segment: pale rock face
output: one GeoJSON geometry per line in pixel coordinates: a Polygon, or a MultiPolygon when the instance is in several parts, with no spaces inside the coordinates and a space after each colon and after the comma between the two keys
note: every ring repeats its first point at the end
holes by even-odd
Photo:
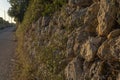
{"type": "Polygon", "coordinates": [[[89,34],[88,34],[84,31],[84,27],[82,30],[82,28],[78,28],[75,32],[76,32],[76,34],[74,46],[73,48],[75,56],[76,54],[77,56],[80,52],[81,45],[87,40],[85,39],[88,39],[89,34]]]}
{"type": "Polygon", "coordinates": [[[81,59],[78,57],[77,57],[73,59],[68,65],[65,69],[66,80],[80,80],[82,73],[82,66],[83,62],[82,64],[82,59],[81,59]]]}
{"type": "Polygon", "coordinates": [[[107,40],[102,44],[98,50],[98,53],[97,53],[100,58],[104,60],[113,61],[120,61],[120,35],[119,37],[108,40],[107,40]]]}
{"type": "Polygon", "coordinates": [[[120,74],[119,72],[117,79],[118,80],[120,80],[120,74]]]}
{"type": "MultiPolygon", "coordinates": [[[[75,57],[71,59],[72,61],[68,63],[68,64],[65,70],[66,76],[66,80],[104,80],[113,79],[113,75],[117,80],[119,80],[119,74],[112,74],[112,72],[117,71],[119,71],[120,63],[119,65],[120,59],[120,36],[119,38],[120,33],[120,29],[114,29],[116,24],[115,25],[116,20],[115,19],[119,14],[118,12],[116,17],[116,10],[118,9],[116,6],[116,1],[117,1],[118,5],[120,1],[119,0],[97,0],[93,0],[93,4],[89,5],[89,7],[80,9],[80,10],[84,9],[88,10],[83,13],[84,15],[85,13],[83,21],[84,23],[83,25],[82,23],[82,28],[77,30],[77,27],[74,33],[75,37],[73,45],[71,49],[72,49],[71,52],[75,52],[73,53],[77,56],[79,55],[80,57],[75,57]],[[102,36],[104,37],[99,37],[102,36]],[[96,33],[97,31],[97,35],[96,33]]],[[[74,24],[75,20],[81,15],[77,15],[76,19],[75,16],[75,12],[73,12],[71,22],[69,23],[74,24]]],[[[70,0],[73,1],[74,5],[78,5],[75,0],[70,0]]],[[[70,2],[72,6],[73,5],[70,1],[69,4],[70,2]]],[[[71,40],[71,44],[72,42],[74,40],[71,40]]],[[[71,19],[67,20],[70,21],[70,20],[71,19]]],[[[83,0],[86,1],[88,0],[83,0]]],[[[79,18],[78,20],[80,21],[79,18]]],[[[73,34],[72,32],[71,34],[73,34]]],[[[78,11],[79,13],[79,10],[78,11]]]]}
{"type": "Polygon", "coordinates": [[[91,37],[82,45],[80,52],[81,56],[87,61],[88,61],[88,62],[93,60],[97,52],[99,46],[102,41],[102,38],[100,37],[95,37],[97,38],[91,37]]]}
{"type": "Polygon", "coordinates": [[[78,51],[80,44],[77,42],[76,42],[73,48],[74,52],[74,54],[78,54],[79,52],[78,53],[79,49],[78,51]]]}
{"type": "Polygon", "coordinates": [[[109,35],[108,34],[111,30],[114,24],[115,20],[116,9],[115,6],[115,0],[101,0],[100,3],[100,7],[98,15],[98,19],[97,17],[98,21],[98,25],[97,29],[98,35],[103,36],[109,35]]]}
{"type": "Polygon", "coordinates": [[[87,79],[96,80],[103,80],[105,78],[101,75],[100,75],[102,71],[101,72],[103,65],[104,64],[100,61],[96,62],[94,62],[91,66],[89,70],[89,71],[88,75],[85,76],[89,78],[87,79]]]}
{"type": "Polygon", "coordinates": [[[109,57],[110,49],[109,51],[110,45],[108,44],[108,40],[106,40],[100,47],[98,50],[98,53],[97,53],[100,58],[103,59],[111,59],[111,57],[109,57]]]}
{"type": "MultiPolygon", "coordinates": [[[[83,22],[84,19],[88,8],[83,8],[85,9],[75,10],[75,8],[72,12],[68,13],[72,15],[68,16],[68,18],[66,18],[66,20],[65,24],[69,27],[71,27],[71,26],[75,28],[76,27],[82,27],[80,26],[84,23],[83,22]]],[[[71,8],[70,10],[72,10],[71,8]]]]}
{"type": "Polygon", "coordinates": [[[86,29],[87,32],[96,32],[96,28],[98,24],[97,17],[97,16],[99,9],[99,3],[93,3],[88,9],[85,16],[84,22],[86,29]]]}
{"type": "Polygon", "coordinates": [[[120,29],[116,29],[116,30],[111,31],[107,37],[109,39],[111,39],[119,36],[120,34],[120,29]]]}

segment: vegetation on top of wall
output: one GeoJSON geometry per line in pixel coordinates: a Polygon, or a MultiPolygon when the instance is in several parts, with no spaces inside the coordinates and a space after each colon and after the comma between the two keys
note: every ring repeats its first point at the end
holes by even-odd
{"type": "Polygon", "coordinates": [[[9,2],[11,6],[8,11],[9,16],[14,17],[16,22],[22,22],[24,15],[25,11],[26,11],[30,0],[8,0],[8,2],[9,2]]]}
{"type": "Polygon", "coordinates": [[[49,1],[43,5],[44,7],[42,14],[44,16],[49,15],[53,15],[51,14],[55,12],[55,11],[60,9],[60,7],[62,7],[65,3],[66,5],[67,0],[52,0],[54,1],[49,1]]]}
{"type": "Polygon", "coordinates": [[[32,20],[36,20],[40,17],[38,16],[48,16],[53,15],[51,14],[55,12],[55,11],[60,9],[60,7],[61,7],[68,1],[66,0],[8,0],[11,5],[11,6],[8,11],[8,14],[12,17],[14,17],[16,22],[20,22],[20,24],[23,20],[24,19],[26,19],[26,17],[24,18],[24,16],[29,15],[27,16],[31,17],[32,20]]]}
{"type": "Polygon", "coordinates": [[[21,24],[20,25],[21,30],[24,32],[26,32],[26,31],[30,26],[31,24],[37,21],[40,17],[45,16],[52,16],[52,14],[58,10],[64,5],[67,3],[67,0],[30,0],[29,5],[26,11],[25,12],[23,20],[21,24]]]}

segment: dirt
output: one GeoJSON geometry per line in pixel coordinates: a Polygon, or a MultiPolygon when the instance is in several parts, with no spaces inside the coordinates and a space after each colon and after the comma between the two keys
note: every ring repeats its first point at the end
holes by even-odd
{"type": "Polygon", "coordinates": [[[15,50],[15,46],[14,35],[14,31],[13,33],[14,28],[12,27],[7,28],[2,30],[0,30],[0,80],[10,80],[10,76],[12,69],[12,62],[15,50]]]}

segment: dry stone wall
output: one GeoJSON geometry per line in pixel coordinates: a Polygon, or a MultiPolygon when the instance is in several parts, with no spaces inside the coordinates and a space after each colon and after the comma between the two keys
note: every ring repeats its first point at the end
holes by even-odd
{"type": "MultiPolygon", "coordinates": [[[[30,29],[25,33],[25,41],[26,41],[24,45],[26,52],[30,55],[33,60],[33,65],[34,63],[34,56],[38,54],[42,51],[41,48],[45,47],[52,46],[52,48],[55,48],[54,54],[59,54],[64,53],[65,55],[64,59],[61,60],[61,66],[65,61],[66,65],[61,69],[56,69],[57,73],[63,72],[65,76],[65,80],[120,80],[120,24],[118,23],[120,18],[120,14],[118,10],[120,10],[120,0],[72,0],[68,0],[68,4],[62,7],[60,11],[55,12],[53,16],[51,17],[40,17],[38,21],[37,22],[32,24],[30,29]]],[[[38,65],[35,66],[38,67],[38,65]]],[[[44,68],[43,71],[45,71],[44,68]]],[[[40,79],[35,79],[38,80],[40,79]]]]}

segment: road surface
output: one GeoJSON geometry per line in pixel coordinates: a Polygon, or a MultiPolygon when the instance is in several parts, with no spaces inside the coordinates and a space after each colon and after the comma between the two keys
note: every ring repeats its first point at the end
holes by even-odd
{"type": "Polygon", "coordinates": [[[10,80],[10,75],[12,70],[11,66],[12,60],[15,50],[14,34],[13,29],[15,28],[12,27],[7,28],[2,30],[0,30],[0,80],[10,80]]]}

